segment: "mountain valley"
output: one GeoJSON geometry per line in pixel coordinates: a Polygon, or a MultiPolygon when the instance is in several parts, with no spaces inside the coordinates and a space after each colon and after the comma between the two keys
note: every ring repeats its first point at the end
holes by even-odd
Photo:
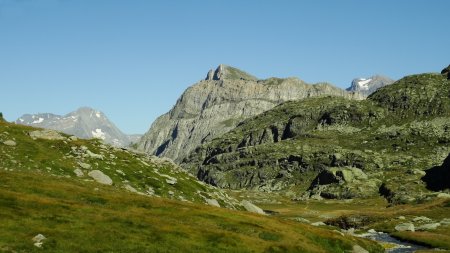
{"type": "Polygon", "coordinates": [[[50,114],[24,115],[12,124],[0,118],[0,191],[0,252],[173,252],[183,248],[187,252],[381,252],[409,247],[426,253],[435,249],[450,250],[450,179],[450,80],[448,67],[440,73],[429,73],[407,76],[391,84],[386,83],[365,94],[358,90],[346,91],[325,83],[310,85],[296,78],[259,80],[246,72],[222,64],[214,71],[209,71],[206,78],[185,91],[171,111],[157,119],[148,132],[134,147],[124,147],[131,143],[131,137],[124,135],[98,111],[88,108],[63,116],[50,114]]]}

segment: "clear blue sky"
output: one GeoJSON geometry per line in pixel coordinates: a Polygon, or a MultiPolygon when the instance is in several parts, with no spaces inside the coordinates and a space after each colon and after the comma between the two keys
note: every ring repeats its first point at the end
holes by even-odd
{"type": "Polygon", "coordinates": [[[347,87],[353,78],[381,74],[397,79],[408,74],[439,71],[450,63],[450,1],[440,0],[327,0],[302,1],[226,0],[215,1],[123,0],[0,0],[0,110],[10,122],[25,113],[51,112],[63,115],[82,106],[90,106],[102,111],[126,133],[144,133],[156,117],[168,111],[187,87],[205,77],[207,71],[221,63],[235,66],[261,78],[295,76],[308,82],[328,81],[340,87],[347,87]]]}

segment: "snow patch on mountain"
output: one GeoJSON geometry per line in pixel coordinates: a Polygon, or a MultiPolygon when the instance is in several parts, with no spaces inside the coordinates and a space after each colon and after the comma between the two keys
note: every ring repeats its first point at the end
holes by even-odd
{"type": "MultiPolygon", "coordinates": [[[[97,128],[97,129],[94,130],[96,131],[91,131],[93,137],[96,138],[104,140],[106,139],[106,135],[103,131],[102,133],[102,129],[97,128]]],[[[117,140],[116,138],[115,140],[117,140]]]]}
{"type": "Polygon", "coordinates": [[[358,92],[364,96],[368,96],[380,88],[391,84],[395,81],[387,77],[379,75],[377,75],[367,78],[358,78],[353,80],[350,87],[345,90],[353,92],[358,92]]]}
{"type": "Polygon", "coordinates": [[[373,80],[371,79],[360,78],[358,81],[356,81],[358,85],[360,88],[360,89],[364,90],[368,90],[369,88],[369,83],[373,80]]]}
{"type": "Polygon", "coordinates": [[[44,120],[44,118],[38,118],[38,119],[32,122],[32,124],[38,124],[43,122],[44,120]]]}

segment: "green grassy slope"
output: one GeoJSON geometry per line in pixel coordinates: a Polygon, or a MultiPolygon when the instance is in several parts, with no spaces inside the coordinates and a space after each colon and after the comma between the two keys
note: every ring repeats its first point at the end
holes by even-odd
{"type": "Polygon", "coordinates": [[[60,140],[31,139],[30,133],[38,129],[0,122],[0,252],[211,252],[340,252],[352,249],[353,245],[359,245],[372,252],[382,252],[380,246],[373,242],[348,236],[343,236],[335,232],[276,218],[204,205],[205,198],[216,198],[222,206],[239,207],[234,199],[226,196],[224,192],[198,182],[169,161],[162,160],[120,149],[105,146],[97,140],[72,140],[66,136],[60,140]],[[113,180],[112,185],[100,184],[87,175],[91,170],[101,170],[113,180]],[[40,233],[46,237],[41,247],[36,247],[32,239],[40,233]],[[73,169],[80,169],[85,175],[77,178],[73,169]],[[81,168],[80,162],[91,165],[90,169],[81,168]],[[176,183],[167,183],[166,179],[176,179],[176,183]]]}
{"type": "Polygon", "coordinates": [[[198,203],[205,203],[207,199],[217,199],[222,206],[232,208],[239,208],[239,205],[220,190],[206,185],[182,170],[170,161],[104,145],[98,140],[71,139],[64,134],[60,140],[34,139],[30,136],[31,132],[41,130],[25,126],[0,121],[0,170],[29,172],[38,171],[59,177],[70,178],[85,181],[94,181],[88,174],[94,170],[99,170],[112,179],[114,187],[149,196],[162,197],[198,203]],[[75,174],[75,170],[81,171],[84,175],[79,177],[75,174]],[[15,142],[14,146],[4,145],[7,141],[15,142]]]}
{"type": "Polygon", "coordinates": [[[350,249],[355,245],[359,245],[372,252],[381,252],[379,246],[372,242],[293,222],[231,210],[132,194],[115,187],[88,182],[53,176],[43,172],[9,171],[0,171],[0,178],[0,252],[178,252],[342,252],[350,249]],[[39,233],[46,237],[41,248],[35,247],[32,240],[39,233]]]}

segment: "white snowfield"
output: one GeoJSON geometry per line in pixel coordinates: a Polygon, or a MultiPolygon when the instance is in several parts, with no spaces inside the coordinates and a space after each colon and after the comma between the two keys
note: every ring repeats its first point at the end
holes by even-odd
{"type": "Polygon", "coordinates": [[[357,83],[360,88],[360,89],[367,90],[369,89],[369,85],[368,85],[372,79],[370,79],[360,78],[358,82],[357,80],[357,83]]]}

